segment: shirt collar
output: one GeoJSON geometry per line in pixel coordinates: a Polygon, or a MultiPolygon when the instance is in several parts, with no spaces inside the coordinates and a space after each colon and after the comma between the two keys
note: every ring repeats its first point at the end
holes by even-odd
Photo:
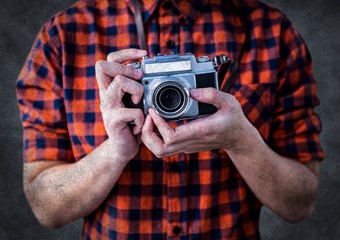
{"type": "MultiPolygon", "coordinates": [[[[190,22],[194,22],[194,21],[202,10],[203,10],[204,5],[209,1],[207,0],[170,0],[180,13],[184,18],[190,22]]],[[[143,18],[143,22],[147,22],[156,9],[159,4],[161,4],[162,1],[165,2],[165,0],[142,0],[143,4],[142,8],[143,18]]],[[[125,0],[128,6],[133,13],[134,13],[133,1],[131,0],[125,0]]]]}
{"type": "Polygon", "coordinates": [[[172,0],[172,1],[174,5],[179,11],[184,18],[190,22],[193,23],[194,21],[199,15],[202,11],[204,6],[207,4],[208,0],[172,0]]]}

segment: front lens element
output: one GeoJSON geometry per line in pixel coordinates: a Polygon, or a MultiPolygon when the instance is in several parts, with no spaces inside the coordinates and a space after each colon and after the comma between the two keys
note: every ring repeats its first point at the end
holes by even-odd
{"type": "Polygon", "coordinates": [[[155,90],[154,92],[154,96],[153,97],[156,109],[159,113],[164,113],[160,115],[165,115],[165,117],[170,117],[167,115],[171,115],[176,114],[176,115],[184,109],[185,109],[188,99],[187,94],[185,90],[181,85],[176,82],[170,81],[169,81],[159,85],[155,90]]]}
{"type": "Polygon", "coordinates": [[[158,96],[157,99],[159,107],[164,111],[171,112],[175,112],[180,108],[183,103],[184,99],[184,96],[182,92],[176,87],[167,87],[169,88],[164,88],[160,91],[158,96]]]}

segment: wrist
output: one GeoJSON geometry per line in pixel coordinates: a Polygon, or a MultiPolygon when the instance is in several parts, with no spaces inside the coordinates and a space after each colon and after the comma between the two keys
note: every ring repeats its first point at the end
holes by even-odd
{"type": "Polygon", "coordinates": [[[255,151],[256,152],[257,152],[261,151],[261,147],[264,142],[264,141],[261,136],[257,129],[247,120],[241,124],[237,131],[237,136],[234,141],[232,145],[225,149],[224,149],[228,154],[229,156],[248,155],[253,155],[255,151]]]}
{"type": "Polygon", "coordinates": [[[127,155],[118,154],[121,152],[117,151],[117,145],[112,138],[109,138],[102,144],[103,148],[103,157],[109,161],[109,162],[114,163],[124,166],[128,163],[131,159],[127,157],[127,155]]]}

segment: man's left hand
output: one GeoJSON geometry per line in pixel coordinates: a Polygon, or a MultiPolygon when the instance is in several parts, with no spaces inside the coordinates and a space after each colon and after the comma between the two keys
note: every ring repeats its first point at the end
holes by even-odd
{"type": "Polygon", "coordinates": [[[237,148],[245,135],[244,133],[253,127],[246,118],[239,103],[234,96],[217,90],[213,88],[192,89],[190,94],[193,99],[197,101],[212,104],[217,107],[217,112],[207,117],[199,118],[174,128],[152,109],[150,109],[142,130],[142,142],[158,157],[164,157],[180,153],[191,153],[211,150],[214,149],[230,149],[237,148]]]}

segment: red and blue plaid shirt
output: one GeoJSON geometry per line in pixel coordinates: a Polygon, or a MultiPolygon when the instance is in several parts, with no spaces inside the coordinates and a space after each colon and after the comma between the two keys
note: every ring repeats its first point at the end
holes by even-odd
{"type": "MultiPolygon", "coordinates": [[[[304,163],[314,159],[323,159],[323,153],[319,144],[320,120],[312,110],[318,103],[315,82],[312,75],[311,58],[303,41],[294,27],[284,14],[255,0],[247,1],[236,1],[238,12],[231,0],[179,1],[163,1],[151,0],[144,3],[143,16],[149,55],[192,52],[197,56],[225,54],[235,60],[246,38],[241,16],[246,20],[250,38],[237,72],[235,82],[230,91],[239,101],[247,118],[256,127],[270,147],[280,154],[304,163]]],[[[100,102],[98,88],[95,77],[95,61],[106,59],[108,53],[127,48],[139,48],[133,5],[130,1],[83,0],[55,16],[43,26],[19,77],[17,84],[18,98],[24,130],[24,161],[29,162],[43,160],[79,161],[107,139],[99,106],[100,102]]],[[[165,238],[192,239],[259,239],[259,217],[261,204],[252,193],[223,149],[191,154],[180,154],[161,159],[154,156],[143,144],[138,154],[127,166],[109,196],[98,209],[85,219],[83,239],[161,239],[165,238]]],[[[228,79],[228,72],[223,81],[228,79]]]]}

